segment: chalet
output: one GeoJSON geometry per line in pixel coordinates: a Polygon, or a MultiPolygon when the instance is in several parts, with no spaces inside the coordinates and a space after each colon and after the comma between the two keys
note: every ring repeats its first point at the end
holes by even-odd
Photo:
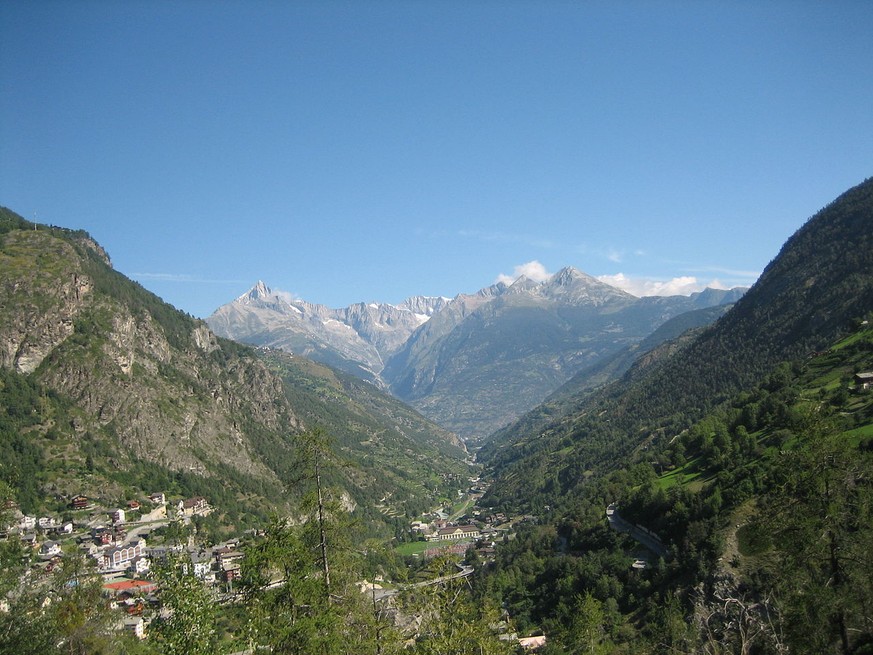
{"type": "Polygon", "coordinates": [[[194,515],[207,516],[211,511],[211,507],[206,499],[202,497],[195,497],[179,501],[178,506],[178,512],[183,516],[189,517],[194,515]]]}
{"type": "Polygon", "coordinates": [[[141,503],[136,500],[132,500],[127,503],[128,510],[139,510],[141,507],[141,503]]]}
{"type": "Polygon", "coordinates": [[[854,382],[858,388],[866,390],[873,386],[873,372],[863,372],[859,373],[856,373],[854,377],[854,382]]]}
{"type": "Polygon", "coordinates": [[[86,509],[90,504],[90,499],[86,496],[82,495],[78,495],[73,497],[70,503],[70,507],[75,510],[79,510],[86,509]]]}
{"type": "Polygon", "coordinates": [[[239,562],[227,562],[223,564],[221,568],[224,581],[227,582],[231,582],[240,577],[240,573],[241,567],[239,562]]]}
{"type": "Polygon", "coordinates": [[[166,504],[166,495],[162,492],[153,493],[149,496],[149,500],[154,504],[157,505],[162,505],[166,504]]]}
{"type": "Polygon", "coordinates": [[[100,552],[100,548],[92,541],[85,541],[79,545],[79,549],[84,555],[89,556],[97,556],[100,552]]]}
{"type": "Polygon", "coordinates": [[[432,535],[427,537],[428,541],[442,541],[464,539],[478,539],[480,535],[480,531],[477,527],[470,525],[464,526],[454,526],[441,529],[432,535]]]}
{"type": "Polygon", "coordinates": [[[72,521],[67,521],[55,527],[55,532],[58,534],[68,535],[73,533],[74,527],[72,521]]]}
{"type": "Polygon", "coordinates": [[[111,517],[113,523],[123,523],[126,521],[126,517],[125,510],[121,509],[117,509],[112,512],[111,517]]]}
{"type": "Polygon", "coordinates": [[[40,555],[46,557],[52,557],[61,554],[61,549],[60,545],[56,542],[52,541],[47,541],[42,544],[40,551],[40,555]]]}
{"type": "Polygon", "coordinates": [[[214,551],[214,556],[216,561],[220,567],[224,567],[226,564],[238,562],[245,557],[243,551],[233,548],[225,546],[214,551]]]}

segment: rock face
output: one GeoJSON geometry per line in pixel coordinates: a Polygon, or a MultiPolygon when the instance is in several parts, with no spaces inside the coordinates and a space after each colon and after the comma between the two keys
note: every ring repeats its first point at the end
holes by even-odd
{"type": "Polygon", "coordinates": [[[572,268],[566,268],[540,284],[522,276],[511,285],[499,283],[473,294],[462,294],[453,299],[416,297],[396,306],[374,303],[333,310],[275,293],[261,282],[235,301],[218,309],[207,321],[217,334],[243,342],[282,349],[328,363],[386,388],[436,422],[466,437],[483,437],[526,412],[578,372],[645,338],[667,320],[687,311],[735,301],[742,293],[711,290],[689,297],[637,298],[572,268]]]}
{"type": "MultiPolygon", "coordinates": [[[[72,399],[94,422],[90,429],[111,428],[123,449],[132,456],[178,470],[205,472],[211,463],[225,463],[245,474],[276,480],[273,473],[254,450],[238,419],[243,415],[262,428],[278,431],[295,427],[298,422],[291,407],[283,401],[282,383],[257,360],[231,357],[211,359],[203,356],[222,350],[205,324],[173,316],[177,324],[172,344],[165,325],[133,299],[130,303],[108,292],[110,287],[134,286],[106,266],[106,255],[91,241],[60,238],[50,230],[15,230],[4,235],[0,259],[0,306],[4,307],[0,321],[0,366],[35,375],[42,383],[72,399]],[[95,262],[88,252],[100,254],[95,262]]],[[[159,301],[143,290],[136,290],[149,305],[159,301]]]]}
{"type": "MultiPolygon", "coordinates": [[[[354,463],[331,480],[341,487],[350,507],[385,497],[383,512],[404,514],[410,502],[417,503],[416,512],[432,504],[448,482],[465,471],[463,447],[455,437],[356,377],[346,382],[331,368],[278,360],[218,337],[204,323],[180,312],[110,268],[106,254],[84,233],[33,225],[0,207],[0,363],[4,380],[12,380],[11,389],[37,387],[45,402],[25,401],[24,395],[12,393],[0,398],[0,414],[8,410],[27,417],[30,443],[47,464],[64,470],[51,474],[55,490],[61,478],[74,485],[94,478],[93,459],[101,471],[135,471],[167,482],[168,470],[186,478],[208,479],[246,507],[256,504],[264,511],[288,509],[300,485],[299,442],[303,431],[317,426],[329,428],[345,461],[354,463]],[[442,477],[438,486],[421,473],[422,462],[429,462],[429,472],[442,477]]],[[[347,312],[362,324],[390,324],[394,314],[356,307],[347,312]]],[[[286,312],[289,305],[260,284],[241,303],[273,303],[286,312]]],[[[413,311],[395,312],[417,324],[413,311]]],[[[313,317],[322,311],[314,306],[305,310],[313,317]]]]}
{"type": "Polygon", "coordinates": [[[70,261],[75,252],[72,246],[63,242],[52,244],[51,248],[41,248],[44,240],[41,233],[33,231],[16,231],[6,236],[4,250],[0,255],[0,270],[8,274],[3,275],[0,326],[0,365],[24,373],[33,373],[48,354],[73,333],[75,320],[92,290],[91,280],[75,268],[70,261]],[[41,275],[42,266],[49,266],[57,273],[51,277],[41,275]],[[41,259],[30,256],[34,250],[41,250],[41,259]]]}

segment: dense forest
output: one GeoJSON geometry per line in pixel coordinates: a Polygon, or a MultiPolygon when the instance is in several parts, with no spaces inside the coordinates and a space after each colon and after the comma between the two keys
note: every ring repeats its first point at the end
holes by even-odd
{"type": "Polygon", "coordinates": [[[587,652],[872,652],[873,628],[869,611],[873,598],[873,577],[867,562],[873,531],[873,393],[852,381],[856,371],[873,369],[873,332],[866,324],[823,354],[778,366],[759,386],[731,397],[669,442],[650,448],[636,463],[585,483],[580,494],[563,499],[542,521],[499,550],[496,561],[483,569],[478,593],[500,599],[522,627],[540,627],[555,637],[552,652],[577,652],[582,638],[587,652]],[[624,519],[654,532],[668,549],[663,557],[655,557],[626,536],[609,529],[604,509],[615,502],[624,519]],[[648,558],[648,569],[630,567],[635,554],[648,558]]]}

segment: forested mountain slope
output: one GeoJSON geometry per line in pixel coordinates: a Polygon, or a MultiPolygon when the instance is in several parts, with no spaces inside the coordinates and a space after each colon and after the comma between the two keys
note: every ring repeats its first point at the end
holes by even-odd
{"type": "Polygon", "coordinates": [[[692,424],[708,408],[760,380],[780,361],[795,358],[825,348],[873,308],[873,180],[868,180],[846,192],[814,216],[790,238],[756,283],[722,319],[690,342],[659,348],[637,362],[624,378],[585,400],[574,410],[544,425],[535,423],[535,432],[511,431],[485,447],[479,457],[493,469],[497,481],[492,490],[492,501],[528,506],[532,498],[556,500],[575,491],[594,470],[605,470],[626,461],[634,452],[675,436],[692,424]]]}
{"type": "Polygon", "coordinates": [[[301,434],[324,423],[337,430],[347,443],[360,433],[359,443],[384,432],[383,458],[356,459],[362,450],[349,449],[343,466],[331,474],[344,490],[350,505],[373,506],[382,499],[385,513],[406,512],[409,501],[420,504],[458,486],[452,478],[465,470],[455,438],[389,399],[380,408],[373,389],[352,401],[353,389],[338,393],[328,402],[303,390],[323,386],[326,370],[312,374],[302,369],[287,383],[249,348],[216,338],[202,322],[176,310],[111,268],[107,255],[86,233],[32,224],[4,208],[0,212],[0,352],[2,418],[0,478],[12,486],[23,509],[34,512],[45,504],[62,506],[80,492],[110,504],[120,502],[132,489],[144,494],[160,490],[182,495],[203,495],[228,514],[229,522],[256,519],[274,511],[291,512],[299,495],[301,434]],[[419,477],[422,459],[430,463],[436,479],[419,477]],[[382,465],[395,467],[385,475],[382,465]]]}
{"type": "Polygon", "coordinates": [[[495,562],[484,567],[476,586],[483,597],[498,598],[522,631],[544,630],[555,653],[586,652],[661,653],[873,653],[873,622],[868,611],[873,601],[873,569],[868,565],[873,526],[873,389],[860,374],[873,372],[873,330],[870,319],[856,322],[848,336],[813,357],[780,363],[758,384],[718,404],[674,439],[654,443],[639,459],[588,479],[585,487],[561,499],[559,507],[547,510],[540,495],[540,520],[499,549],[495,562]],[[621,525],[636,525],[635,539],[614,529],[621,525]],[[651,543],[660,543],[659,553],[650,551],[651,543]]]}
{"type": "MultiPolygon", "coordinates": [[[[666,322],[641,342],[626,347],[611,357],[581,371],[554,392],[542,403],[523,416],[515,423],[489,436],[485,442],[492,444],[486,448],[486,453],[496,445],[511,438],[516,434],[532,434],[545,429],[548,425],[574,413],[587,396],[626,373],[637,361],[666,342],[670,342],[665,348],[672,349],[696,336],[705,327],[713,323],[731,308],[731,303],[686,312],[666,322]]],[[[741,295],[740,290],[733,290],[738,299],[741,295]]]]}

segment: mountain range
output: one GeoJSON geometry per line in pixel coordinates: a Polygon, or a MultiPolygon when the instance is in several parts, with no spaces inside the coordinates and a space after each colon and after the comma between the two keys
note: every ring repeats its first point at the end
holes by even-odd
{"type": "Polygon", "coordinates": [[[688,296],[637,298],[568,266],[541,283],[522,276],[511,284],[499,283],[472,294],[460,294],[452,299],[415,296],[396,306],[382,303],[359,303],[343,309],[331,309],[270,290],[262,281],[236,300],[219,308],[206,320],[216,334],[245,343],[281,349],[320,361],[354,374],[388,390],[432,420],[468,439],[482,438],[534,407],[570,378],[643,341],[661,325],[683,313],[714,307],[725,307],[740,298],[745,289],[722,290],[710,289],[688,296]]]}

